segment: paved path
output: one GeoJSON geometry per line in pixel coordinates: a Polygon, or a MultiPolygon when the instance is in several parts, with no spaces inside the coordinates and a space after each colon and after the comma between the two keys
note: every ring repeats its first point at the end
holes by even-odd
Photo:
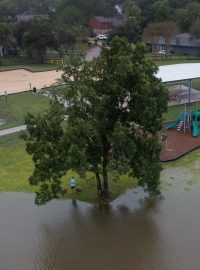
{"type": "Polygon", "coordinates": [[[11,128],[4,130],[0,131],[0,137],[6,135],[7,135],[18,132],[25,130],[26,130],[26,125],[22,125],[20,126],[16,126],[18,127],[11,128]]]}
{"type": "MultiPolygon", "coordinates": [[[[27,126],[26,125],[23,125],[19,126],[12,128],[7,129],[0,131],[0,137],[3,136],[18,132],[25,130],[26,130],[27,126]]],[[[63,107],[67,107],[67,102],[65,102],[62,98],[62,97],[57,96],[58,99],[60,103],[61,103],[65,106],[63,107]]],[[[47,91],[43,95],[50,98],[51,100],[52,96],[51,93],[47,91]]]]}
{"type": "Polygon", "coordinates": [[[99,46],[94,46],[96,47],[89,48],[86,53],[86,60],[89,61],[90,61],[94,58],[98,57],[100,55],[101,47],[99,46]]]}

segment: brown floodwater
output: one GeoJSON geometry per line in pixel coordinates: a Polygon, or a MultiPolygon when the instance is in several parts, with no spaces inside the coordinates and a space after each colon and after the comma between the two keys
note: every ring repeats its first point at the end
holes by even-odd
{"type": "Polygon", "coordinates": [[[173,270],[200,270],[200,184],[196,182],[191,185],[184,183],[180,189],[173,189],[173,184],[167,183],[163,190],[164,198],[155,200],[149,199],[140,189],[128,190],[111,204],[103,207],[71,200],[53,201],[42,207],[38,207],[33,204],[33,195],[21,193],[0,193],[0,270],[7,270],[91,270],[173,270]]]}

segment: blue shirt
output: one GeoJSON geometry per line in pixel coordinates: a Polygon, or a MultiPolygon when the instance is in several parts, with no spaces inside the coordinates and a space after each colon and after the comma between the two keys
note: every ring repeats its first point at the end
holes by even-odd
{"type": "Polygon", "coordinates": [[[76,180],[73,178],[71,178],[70,183],[70,185],[74,187],[76,184],[76,180]]]}

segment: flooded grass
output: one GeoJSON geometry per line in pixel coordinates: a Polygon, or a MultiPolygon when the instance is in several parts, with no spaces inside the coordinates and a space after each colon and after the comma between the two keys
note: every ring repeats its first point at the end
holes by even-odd
{"type": "MultiPolygon", "coordinates": [[[[33,163],[30,156],[26,153],[25,147],[25,143],[18,138],[19,134],[17,133],[11,135],[0,137],[0,191],[34,192],[37,191],[37,187],[29,184],[28,178],[32,174],[34,167],[33,163]]],[[[67,191],[65,197],[70,198],[78,199],[84,201],[90,202],[94,202],[97,200],[96,181],[93,176],[93,174],[88,173],[85,178],[80,178],[77,174],[73,172],[69,172],[62,180],[62,184],[63,188],[67,191]],[[72,195],[70,190],[69,181],[73,174],[77,180],[77,185],[82,188],[82,192],[76,193],[72,195]]],[[[111,193],[111,199],[113,200],[127,189],[135,187],[137,183],[135,179],[126,175],[122,176],[115,182],[114,176],[110,173],[110,180],[109,185],[111,193]]]]}
{"type": "MultiPolygon", "coordinates": [[[[30,156],[25,152],[25,143],[18,138],[19,134],[13,134],[8,136],[4,136],[0,138],[0,191],[14,191],[33,192],[37,190],[37,187],[29,185],[28,179],[34,169],[34,165],[30,156]]],[[[163,164],[163,170],[161,176],[161,190],[171,189],[179,191],[188,190],[192,184],[200,184],[200,150],[196,150],[176,161],[163,164]]],[[[64,197],[78,199],[82,201],[93,202],[97,200],[96,182],[92,174],[87,174],[85,179],[81,179],[75,172],[70,172],[63,178],[62,183],[63,188],[67,191],[64,197]],[[78,184],[82,189],[82,192],[76,193],[72,195],[70,190],[69,181],[72,175],[76,177],[78,184]]],[[[137,183],[136,179],[124,175],[116,181],[113,174],[110,171],[109,176],[110,180],[109,185],[111,193],[111,199],[114,199],[126,190],[126,189],[136,187],[137,183]]]]}
{"type": "Polygon", "coordinates": [[[198,149],[183,157],[175,161],[166,163],[163,166],[164,169],[161,175],[162,187],[162,189],[169,189],[169,187],[175,191],[175,190],[180,191],[186,191],[190,190],[190,189],[193,184],[198,185],[200,185],[200,150],[198,149]]]}

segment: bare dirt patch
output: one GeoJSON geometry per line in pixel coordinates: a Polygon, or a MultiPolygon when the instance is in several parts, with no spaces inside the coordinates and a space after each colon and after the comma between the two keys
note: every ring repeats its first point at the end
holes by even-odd
{"type": "Polygon", "coordinates": [[[61,77],[61,72],[58,72],[54,70],[50,71],[40,72],[35,72],[33,73],[29,71],[22,69],[18,69],[20,70],[16,70],[0,72],[0,95],[4,95],[6,90],[8,94],[15,93],[30,90],[30,83],[32,88],[35,87],[39,89],[43,88],[45,86],[49,86],[55,83],[57,79],[61,77]]]}

